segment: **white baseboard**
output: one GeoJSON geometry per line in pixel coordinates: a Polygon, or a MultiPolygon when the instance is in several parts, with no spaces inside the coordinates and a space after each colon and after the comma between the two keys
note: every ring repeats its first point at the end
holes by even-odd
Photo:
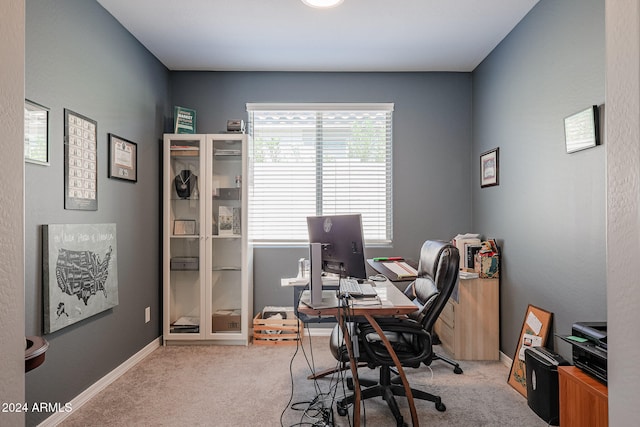
{"type": "Polygon", "coordinates": [[[74,398],[70,403],[72,411],[68,412],[58,412],[49,417],[37,426],[39,427],[55,427],[63,421],[92,398],[145,358],[155,350],[161,346],[161,337],[158,337],[124,362],[74,398]]]}
{"type": "Polygon", "coordinates": [[[312,337],[325,337],[331,336],[331,335],[333,328],[305,328],[305,334],[312,337]]]}
{"type": "Polygon", "coordinates": [[[512,366],[513,360],[507,356],[507,355],[502,352],[500,352],[499,356],[499,360],[506,366],[510,368],[512,366]]]}

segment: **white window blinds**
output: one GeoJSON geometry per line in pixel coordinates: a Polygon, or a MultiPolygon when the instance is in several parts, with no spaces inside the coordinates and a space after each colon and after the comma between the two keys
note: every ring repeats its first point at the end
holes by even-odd
{"type": "Polygon", "coordinates": [[[249,152],[249,232],[253,242],[308,242],[306,216],[361,213],[366,244],[384,244],[392,241],[392,120],[393,104],[247,104],[249,119],[249,131],[252,136],[249,152]]]}

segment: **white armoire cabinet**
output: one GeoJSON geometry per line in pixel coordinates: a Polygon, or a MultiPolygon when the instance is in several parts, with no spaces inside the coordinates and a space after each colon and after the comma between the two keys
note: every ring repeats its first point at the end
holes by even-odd
{"type": "Polygon", "coordinates": [[[247,161],[247,134],[224,133],[220,134],[165,134],[163,148],[163,334],[165,344],[194,341],[212,343],[248,345],[252,316],[252,252],[248,246],[246,185],[247,161]]]}

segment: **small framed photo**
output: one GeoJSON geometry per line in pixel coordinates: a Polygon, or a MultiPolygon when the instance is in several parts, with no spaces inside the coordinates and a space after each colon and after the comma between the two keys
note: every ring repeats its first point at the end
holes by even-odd
{"type": "Polygon", "coordinates": [[[33,102],[29,100],[25,100],[24,113],[24,154],[26,162],[49,166],[49,161],[48,129],[49,113],[48,108],[33,102]]]}
{"type": "Polygon", "coordinates": [[[572,153],[600,145],[600,127],[599,106],[593,105],[564,119],[566,153],[572,153]]]}
{"type": "Polygon", "coordinates": [[[482,188],[486,187],[499,185],[499,148],[495,148],[485,152],[480,155],[480,180],[482,188]]]}
{"type": "Polygon", "coordinates": [[[108,178],[119,179],[133,182],[137,182],[137,144],[113,134],[109,132],[109,159],[108,178]]]}
{"type": "Polygon", "coordinates": [[[196,235],[196,220],[174,220],[174,235],[196,235]]]}

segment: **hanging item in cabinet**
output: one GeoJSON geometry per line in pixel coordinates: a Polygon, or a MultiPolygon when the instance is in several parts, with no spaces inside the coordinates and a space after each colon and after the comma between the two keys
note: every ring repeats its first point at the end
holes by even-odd
{"type": "Polygon", "coordinates": [[[192,194],[197,187],[197,176],[189,170],[183,170],[175,177],[174,181],[175,189],[177,194],[179,198],[185,199],[190,198],[192,194]]]}

